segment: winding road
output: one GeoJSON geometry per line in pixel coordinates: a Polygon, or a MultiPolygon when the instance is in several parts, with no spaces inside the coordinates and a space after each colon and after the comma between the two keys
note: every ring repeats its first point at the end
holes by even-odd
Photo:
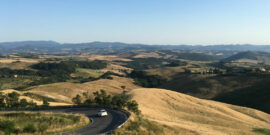
{"type": "MultiPolygon", "coordinates": [[[[18,111],[25,111],[40,112],[44,112],[63,113],[77,113],[86,115],[91,121],[92,122],[88,125],[79,129],[71,131],[60,133],[54,134],[57,135],[95,135],[104,134],[108,133],[117,128],[125,122],[129,118],[128,114],[124,113],[125,112],[110,109],[106,109],[107,113],[108,111],[108,116],[104,117],[100,117],[96,116],[97,112],[104,108],[98,107],[76,107],[72,106],[70,107],[66,106],[68,107],[63,107],[57,108],[54,107],[43,110],[17,110],[18,111]]],[[[5,112],[14,111],[17,111],[15,110],[11,110],[7,111],[3,111],[5,112]]]]}
{"type": "Polygon", "coordinates": [[[125,122],[128,118],[128,116],[124,113],[120,111],[118,111],[107,109],[105,110],[108,112],[108,116],[104,117],[100,117],[96,116],[97,112],[103,108],[69,108],[65,109],[60,109],[46,110],[47,113],[47,111],[51,112],[55,112],[74,113],[78,113],[86,115],[86,116],[92,120],[90,124],[82,128],[78,129],[74,131],[64,132],[66,133],[61,133],[61,135],[78,134],[83,135],[91,135],[104,134],[111,131],[112,130],[116,129],[118,126],[125,122]]]}
{"type": "Polygon", "coordinates": [[[46,112],[51,112],[58,113],[56,112],[71,113],[78,113],[86,115],[88,118],[92,120],[90,124],[82,128],[72,131],[56,134],[57,135],[75,135],[73,134],[80,135],[92,135],[105,134],[115,129],[126,121],[128,118],[127,114],[124,113],[124,112],[108,109],[105,110],[108,112],[108,116],[104,117],[100,117],[96,116],[97,112],[103,108],[91,108],[85,107],[83,108],[72,108],[56,109],[42,110],[46,112]]]}
{"type": "Polygon", "coordinates": [[[100,109],[105,109],[100,107],[84,106],[61,106],[59,107],[52,107],[45,109],[39,109],[35,110],[31,109],[16,109],[18,110],[11,109],[4,111],[0,111],[1,112],[27,111],[38,112],[44,112],[63,113],[77,113],[86,115],[91,121],[92,122],[88,125],[76,130],[61,133],[53,134],[56,135],[97,135],[104,134],[108,133],[117,128],[125,122],[126,122],[129,117],[129,114],[122,111],[119,111],[110,109],[106,109],[108,116],[104,117],[99,117],[96,115],[100,109]]]}

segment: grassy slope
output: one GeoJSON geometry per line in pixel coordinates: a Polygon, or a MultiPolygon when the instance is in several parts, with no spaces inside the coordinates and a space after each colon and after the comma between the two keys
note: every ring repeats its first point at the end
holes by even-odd
{"type": "Polygon", "coordinates": [[[264,79],[264,81],[258,82],[251,86],[246,88],[238,89],[234,91],[219,95],[213,99],[215,100],[228,103],[237,105],[250,107],[261,110],[265,112],[270,113],[270,97],[269,99],[270,91],[270,85],[269,87],[270,80],[268,79],[264,79]]]}
{"type": "Polygon", "coordinates": [[[267,95],[269,95],[270,93],[269,89],[270,87],[268,84],[270,83],[270,75],[249,74],[235,75],[218,76],[212,75],[188,74],[179,74],[173,79],[161,87],[166,89],[170,89],[179,92],[191,95],[196,97],[215,100],[236,105],[245,106],[261,110],[265,112],[270,113],[270,100],[267,95]]]}
{"type": "Polygon", "coordinates": [[[77,67],[76,72],[74,75],[78,77],[88,78],[90,77],[97,78],[99,77],[104,73],[99,71],[99,70],[90,69],[78,68],[77,67]]]}
{"type": "Polygon", "coordinates": [[[133,97],[139,104],[139,107],[144,117],[162,124],[178,129],[178,133],[182,135],[189,134],[226,135],[228,134],[235,135],[243,134],[250,135],[254,134],[253,128],[270,128],[270,115],[256,110],[212,101],[199,99],[183,94],[167,90],[161,89],[150,89],[142,88],[140,89],[133,90],[129,92],[133,97]]]}
{"type": "MultiPolygon", "coordinates": [[[[35,133],[36,134],[46,134],[60,132],[72,130],[82,127],[90,123],[89,119],[85,116],[80,114],[75,114],[55,113],[43,113],[21,112],[16,112],[2,113],[4,112],[0,113],[0,117],[1,121],[6,120],[7,120],[11,121],[15,123],[15,127],[21,132],[23,132],[24,127],[25,127],[30,124],[33,124],[37,132],[41,132],[39,130],[39,126],[41,125],[45,125],[48,127],[45,133],[35,133]]],[[[2,133],[0,130],[0,134],[2,133]]]]}
{"type": "Polygon", "coordinates": [[[122,93],[123,91],[121,87],[122,86],[126,86],[126,90],[130,90],[132,89],[139,88],[139,86],[134,85],[132,79],[114,76],[112,80],[106,79],[102,79],[90,82],[82,83],[83,84],[77,83],[73,83],[67,82],[42,85],[35,87],[29,88],[28,92],[30,92],[48,97],[69,103],[71,103],[71,99],[76,96],[76,94],[82,93],[84,92],[88,92],[92,94],[93,92],[98,91],[102,89],[107,91],[108,93],[113,95],[122,93]]]}
{"type": "Polygon", "coordinates": [[[140,117],[142,116],[137,116],[132,114],[129,119],[127,123],[122,127],[118,129],[117,129],[111,134],[114,135],[156,135],[173,134],[179,134],[178,130],[175,129],[170,127],[153,121],[149,121],[148,119],[144,118],[140,117]]]}
{"type": "MultiPolygon", "coordinates": [[[[219,94],[227,92],[230,92],[239,89],[245,88],[251,86],[257,82],[261,81],[264,79],[262,77],[255,75],[236,75],[220,76],[210,75],[190,74],[186,74],[182,73],[177,75],[170,81],[166,84],[160,87],[164,88],[174,90],[179,92],[188,94],[197,97],[210,99],[213,98],[219,94]]],[[[269,76],[267,77],[266,75],[265,79],[270,78],[269,76]]]]}
{"type": "MultiPolygon", "coordinates": [[[[20,94],[20,99],[25,99],[30,102],[31,101],[35,102],[36,103],[38,104],[36,105],[42,105],[43,103],[44,102],[40,99],[35,98],[27,96],[22,95],[27,92],[29,91],[23,92],[11,89],[6,89],[8,90],[2,90],[1,92],[5,93],[5,94],[13,92],[16,92],[20,94]]],[[[61,106],[70,105],[72,104],[66,103],[60,101],[58,102],[49,102],[50,104],[50,106],[61,106]]],[[[56,101],[58,101],[57,98],[56,101]]]]}

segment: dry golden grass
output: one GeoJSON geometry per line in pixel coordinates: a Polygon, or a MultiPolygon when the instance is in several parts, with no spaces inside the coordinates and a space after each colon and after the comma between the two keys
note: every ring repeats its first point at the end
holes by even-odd
{"type": "Polygon", "coordinates": [[[130,79],[122,77],[113,76],[113,80],[106,79],[102,79],[90,82],[82,83],[83,84],[78,83],[74,83],[66,82],[43,85],[42,85],[35,87],[30,88],[28,92],[30,92],[44,96],[58,100],[68,103],[72,103],[71,101],[74,96],[75,98],[76,94],[77,94],[85,92],[89,92],[91,94],[96,91],[98,91],[102,89],[107,91],[108,94],[110,94],[114,95],[119,94],[123,92],[121,86],[125,86],[126,90],[130,90],[135,89],[140,87],[135,85],[134,86],[132,78],[130,79]]]}
{"type": "Polygon", "coordinates": [[[105,69],[99,70],[104,73],[108,72],[112,72],[118,74],[123,75],[126,73],[122,71],[131,72],[132,70],[133,69],[129,68],[119,65],[112,63],[108,63],[107,67],[105,69]]]}
{"type": "Polygon", "coordinates": [[[36,59],[22,58],[1,58],[0,61],[0,63],[11,63],[19,61],[19,62],[32,63],[37,63],[40,61],[36,59]]]}
{"type": "Polygon", "coordinates": [[[161,89],[155,89],[139,88],[141,89],[136,89],[129,92],[135,100],[139,103],[139,107],[142,112],[142,115],[150,120],[156,121],[161,124],[164,124],[179,130],[179,134],[183,135],[190,134],[215,135],[250,135],[254,134],[252,131],[253,128],[270,128],[270,115],[257,110],[248,108],[231,105],[208,100],[204,100],[183,94],[167,90],[161,89]]]}
{"type": "Polygon", "coordinates": [[[20,58],[0,58],[0,68],[4,68],[17,69],[29,69],[29,66],[33,64],[38,63],[40,61],[42,61],[42,59],[36,59],[20,58]]]}
{"type": "Polygon", "coordinates": [[[151,53],[141,53],[133,57],[136,58],[152,58],[150,57],[155,58],[161,58],[161,57],[158,53],[154,52],[149,52],[151,53]]]}
{"type": "MultiPolygon", "coordinates": [[[[25,96],[23,95],[25,92],[23,92],[11,89],[6,89],[8,90],[4,90],[0,91],[3,92],[5,94],[13,92],[18,92],[16,93],[20,94],[20,99],[25,99],[29,102],[32,101],[36,103],[38,104],[36,105],[42,105],[43,103],[43,101],[42,101],[28,97],[29,96],[25,96]]],[[[65,106],[72,105],[72,104],[60,102],[49,102],[50,104],[50,106],[65,106]]],[[[25,91],[27,92],[29,91],[25,91]]]]}
{"type": "Polygon", "coordinates": [[[111,55],[104,55],[106,56],[98,55],[92,55],[91,57],[90,55],[88,59],[91,60],[98,60],[113,61],[133,61],[131,59],[123,58],[117,56],[111,55]]]}

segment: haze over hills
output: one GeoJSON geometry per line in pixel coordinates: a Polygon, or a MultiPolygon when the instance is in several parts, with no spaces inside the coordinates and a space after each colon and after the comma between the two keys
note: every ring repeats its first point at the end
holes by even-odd
{"type": "Polygon", "coordinates": [[[4,54],[9,53],[25,53],[29,52],[36,53],[44,53],[48,54],[61,53],[84,53],[88,51],[89,52],[98,54],[103,52],[108,53],[113,53],[118,51],[122,51],[138,49],[149,50],[149,49],[154,50],[185,50],[210,51],[208,50],[216,51],[220,51],[224,52],[229,51],[263,51],[270,52],[270,46],[266,45],[251,45],[247,44],[239,45],[208,45],[204,46],[200,45],[157,45],[135,44],[130,44],[118,42],[100,42],[78,43],[59,43],[52,41],[22,41],[18,42],[1,42],[0,45],[0,53],[4,54]],[[95,49],[96,50],[91,50],[91,49],[95,49]]]}

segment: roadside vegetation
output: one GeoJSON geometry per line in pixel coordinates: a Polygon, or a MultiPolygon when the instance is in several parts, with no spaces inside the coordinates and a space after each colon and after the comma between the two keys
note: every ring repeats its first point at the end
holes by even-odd
{"type": "Polygon", "coordinates": [[[138,104],[135,100],[131,100],[131,99],[130,95],[124,94],[117,95],[113,96],[108,94],[107,93],[105,90],[101,90],[93,93],[93,97],[91,97],[89,93],[86,92],[82,93],[82,96],[78,94],[72,99],[72,100],[74,104],[83,105],[97,105],[106,107],[123,109],[125,108],[132,112],[133,112],[136,114],[140,114],[140,110],[138,108],[138,104]]]}
{"type": "MultiPolygon", "coordinates": [[[[150,135],[161,135],[165,134],[166,133],[164,132],[169,133],[165,131],[167,131],[169,127],[162,125],[159,124],[155,122],[149,120],[138,115],[134,116],[132,116],[128,122],[122,127],[112,132],[112,135],[141,135],[145,134],[150,135]]],[[[169,132],[171,133],[175,131],[176,132],[175,130],[170,128],[171,131],[169,132]]]]}
{"type": "Polygon", "coordinates": [[[60,132],[77,129],[86,125],[90,122],[88,118],[86,116],[77,114],[54,113],[40,113],[20,112],[13,112],[9,113],[0,113],[0,134],[10,135],[11,134],[50,134],[60,132]]]}

